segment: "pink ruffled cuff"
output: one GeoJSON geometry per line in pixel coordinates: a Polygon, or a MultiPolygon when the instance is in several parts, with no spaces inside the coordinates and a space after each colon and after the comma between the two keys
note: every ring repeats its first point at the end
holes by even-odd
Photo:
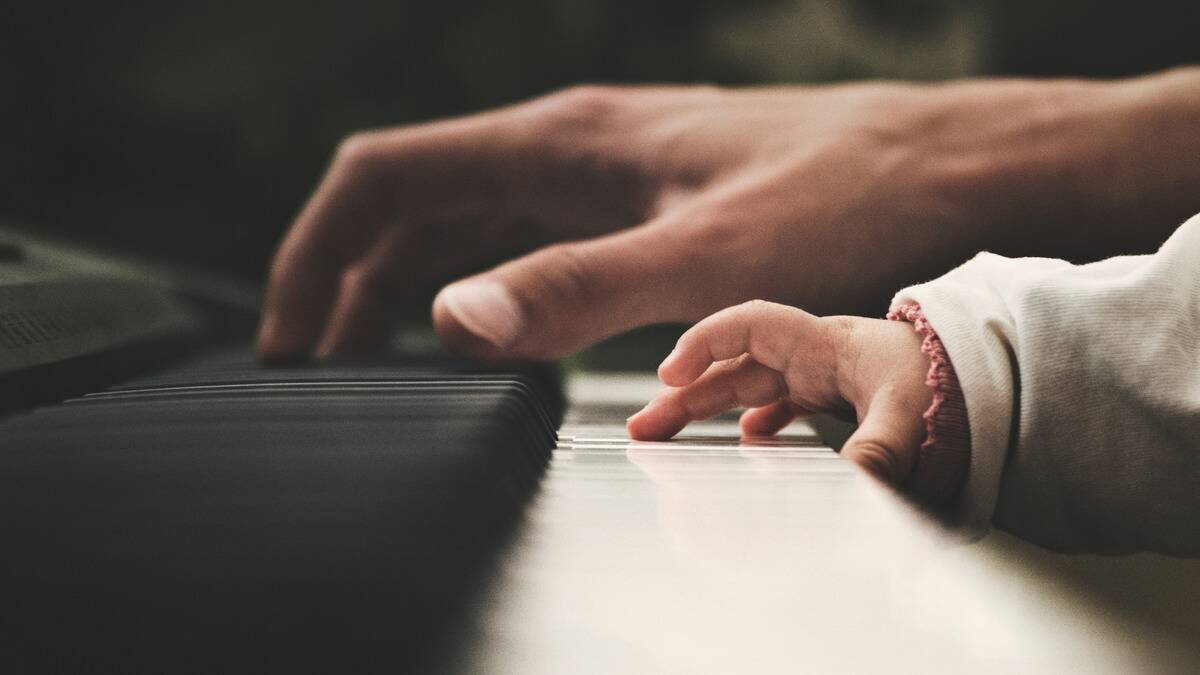
{"type": "Polygon", "coordinates": [[[970,431],[965,402],[954,368],[939,337],[924,315],[918,303],[909,303],[898,306],[886,315],[888,320],[909,321],[923,338],[922,352],[930,358],[930,368],[926,381],[933,391],[932,405],[923,415],[926,425],[926,438],[920,447],[918,460],[911,475],[905,483],[905,489],[930,506],[947,505],[959,495],[965,482],[971,453],[970,431]]]}

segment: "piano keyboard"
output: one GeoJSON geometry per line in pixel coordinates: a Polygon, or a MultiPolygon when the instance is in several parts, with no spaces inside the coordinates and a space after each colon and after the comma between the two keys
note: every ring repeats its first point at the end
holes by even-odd
{"type": "Polygon", "coordinates": [[[568,383],[571,403],[553,459],[514,544],[503,557],[486,594],[476,607],[476,637],[459,646],[453,672],[510,674],[593,673],[1191,673],[1200,672],[1200,562],[1147,557],[1056,556],[997,532],[972,545],[946,532],[836,456],[807,423],[792,424],[780,438],[740,440],[735,415],[691,425],[677,440],[664,443],[629,442],[622,422],[660,388],[651,376],[580,374],[568,383]]]}
{"type": "Polygon", "coordinates": [[[497,550],[505,542],[544,472],[562,415],[560,384],[547,368],[490,367],[433,359],[264,370],[239,354],[223,356],[7,420],[0,425],[0,654],[17,661],[7,672],[411,672],[431,659],[497,550]]]}
{"type": "Polygon", "coordinates": [[[835,673],[1188,673],[1200,671],[1199,562],[1143,557],[1116,559],[1054,556],[1000,534],[966,546],[838,458],[808,424],[797,423],[775,439],[740,439],[732,416],[693,425],[675,442],[632,443],[622,421],[659,388],[649,376],[573,377],[565,421],[557,375],[547,370],[411,360],[261,370],[243,354],[212,359],[0,423],[0,672],[232,672],[669,673],[824,672],[835,673]]]}

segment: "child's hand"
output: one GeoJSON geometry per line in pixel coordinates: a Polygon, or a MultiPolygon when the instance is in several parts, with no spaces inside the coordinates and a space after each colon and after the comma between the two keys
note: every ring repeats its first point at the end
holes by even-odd
{"type": "Polygon", "coordinates": [[[927,430],[922,415],[930,407],[933,395],[925,380],[931,364],[920,348],[922,339],[908,323],[851,317],[818,318],[794,307],[754,300],[713,314],[686,332],[658,370],[659,378],[670,387],[627,422],[631,437],[640,441],[671,438],[693,420],[705,419],[735,407],[751,407],[740,419],[745,435],[769,435],[778,432],[798,416],[816,411],[856,417],[860,426],[840,452],[878,478],[897,485],[912,473],[927,430]]]}

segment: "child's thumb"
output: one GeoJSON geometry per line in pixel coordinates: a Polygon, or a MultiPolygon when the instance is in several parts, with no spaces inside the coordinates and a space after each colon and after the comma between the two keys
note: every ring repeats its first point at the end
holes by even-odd
{"type": "Polygon", "coordinates": [[[876,393],[856,430],[841,448],[841,454],[875,477],[889,484],[899,485],[911,474],[915,465],[920,445],[925,435],[925,425],[920,409],[914,409],[911,403],[889,391],[876,393]]]}

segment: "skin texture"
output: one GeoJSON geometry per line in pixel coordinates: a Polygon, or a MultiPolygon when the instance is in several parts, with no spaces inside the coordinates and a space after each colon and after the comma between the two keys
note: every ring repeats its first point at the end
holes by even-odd
{"type": "Polygon", "coordinates": [[[351,136],[339,149],[326,175],[282,242],[272,267],[257,351],[266,360],[368,351],[384,345],[397,306],[413,302],[430,283],[475,274],[443,289],[433,303],[434,327],[451,350],[478,357],[556,358],[635,326],[659,322],[694,322],[720,309],[757,297],[817,312],[880,314],[891,294],[906,284],[934,277],[980,249],[1081,259],[1151,249],[1200,204],[1200,74],[1191,68],[1138,79],[1112,82],[987,80],[930,85],[884,83],[740,90],[699,87],[581,87],[479,115],[351,136]],[[480,266],[513,254],[519,256],[483,272],[480,266]]]}
{"type": "Polygon", "coordinates": [[[751,301],[715,313],[687,331],[658,369],[660,379],[669,387],[628,421],[629,434],[636,440],[664,440],[676,434],[692,421],[709,418],[733,408],[748,407],[741,419],[742,432],[750,436],[773,435],[796,418],[816,411],[857,419],[859,426],[840,452],[883,482],[899,485],[916,470],[919,447],[926,433],[922,414],[932,402],[932,391],[923,383],[930,363],[920,350],[921,337],[908,324],[855,317],[819,318],[798,309],[764,301],[751,301]]]}

